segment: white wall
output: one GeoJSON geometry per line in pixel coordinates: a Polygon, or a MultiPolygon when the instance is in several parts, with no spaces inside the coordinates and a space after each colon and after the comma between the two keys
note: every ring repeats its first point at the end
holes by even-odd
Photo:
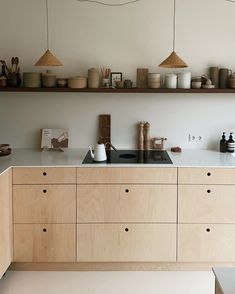
{"type": "MultiPolygon", "coordinates": [[[[203,95],[135,94],[131,95],[79,94],[34,94],[30,93],[12,94],[0,93],[0,127],[1,143],[9,143],[14,147],[37,147],[39,131],[41,127],[68,127],[70,131],[70,148],[84,147],[96,141],[97,125],[97,115],[104,113],[112,113],[112,142],[119,147],[135,147],[136,123],[142,120],[148,121],[152,124],[151,132],[152,136],[167,136],[168,146],[179,145],[185,148],[217,148],[222,131],[235,131],[234,115],[235,95],[203,95]],[[188,143],[188,133],[204,135],[204,142],[200,144],[188,143]]],[[[58,76],[68,76],[87,73],[87,69],[92,66],[110,66],[113,71],[122,71],[125,78],[135,79],[136,67],[147,67],[152,71],[164,73],[170,71],[160,69],[156,66],[171,52],[172,0],[143,0],[133,5],[115,8],[107,7],[86,3],[79,3],[75,0],[50,0],[50,41],[52,51],[64,62],[65,66],[56,70],[58,76]]],[[[235,5],[224,0],[177,0],[177,52],[189,65],[194,75],[206,73],[209,66],[216,65],[235,69],[234,46],[235,48],[234,26],[235,5]]],[[[9,61],[11,56],[20,56],[22,71],[38,71],[43,70],[32,66],[45,50],[45,31],[44,0],[1,0],[0,37],[0,57],[9,61]]],[[[120,0],[103,0],[107,2],[123,2],[120,0]]]]}
{"type": "Polygon", "coordinates": [[[142,294],[214,294],[214,277],[212,272],[79,272],[81,273],[73,272],[9,272],[0,283],[0,294],[27,294],[31,293],[36,294],[47,293],[54,294],[66,294],[64,293],[75,294],[79,293],[86,294],[142,294]]]}

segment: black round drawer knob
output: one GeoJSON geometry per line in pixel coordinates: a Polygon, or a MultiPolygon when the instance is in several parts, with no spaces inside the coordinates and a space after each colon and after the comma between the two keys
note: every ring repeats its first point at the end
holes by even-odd
{"type": "Polygon", "coordinates": [[[47,232],[47,229],[45,228],[43,228],[43,232],[47,232]]]}
{"type": "Polygon", "coordinates": [[[129,189],[125,189],[125,192],[128,193],[129,193],[129,189]]]}
{"type": "Polygon", "coordinates": [[[211,192],[210,188],[209,190],[208,188],[207,193],[210,194],[211,192]]]}
{"type": "Polygon", "coordinates": [[[207,176],[211,176],[211,173],[209,172],[208,171],[207,176]]]}
{"type": "Polygon", "coordinates": [[[48,174],[45,172],[43,172],[43,176],[46,176],[48,174]]]}
{"type": "Polygon", "coordinates": [[[128,232],[130,230],[127,228],[125,228],[125,231],[128,232]]]}
{"type": "Polygon", "coordinates": [[[43,193],[47,193],[47,190],[45,189],[43,189],[43,193]]]}
{"type": "Polygon", "coordinates": [[[208,232],[212,231],[208,228],[205,230],[208,232]]]}

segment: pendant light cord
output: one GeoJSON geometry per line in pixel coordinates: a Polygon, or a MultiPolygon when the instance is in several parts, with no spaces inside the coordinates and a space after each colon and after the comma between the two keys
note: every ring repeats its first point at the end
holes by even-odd
{"type": "Polygon", "coordinates": [[[176,33],[176,0],[174,0],[174,5],[173,20],[173,51],[175,51],[175,47],[176,33]]]}
{"type": "Polygon", "coordinates": [[[49,23],[48,8],[48,0],[46,0],[46,18],[47,32],[47,50],[49,50],[49,23]]]}
{"type": "Polygon", "coordinates": [[[76,0],[79,2],[86,2],[98,4],[105,6],[111,6],[115,7],[127,5],[131,4],[142,1],[140,0],[133,0],[121,3],[118,4],[118,3],[109,4],[98,0],[76,0]]]}

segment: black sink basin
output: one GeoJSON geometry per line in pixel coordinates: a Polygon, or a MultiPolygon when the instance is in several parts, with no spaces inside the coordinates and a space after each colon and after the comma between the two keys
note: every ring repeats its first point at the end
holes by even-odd
{"type": "MultiPolygon", "coordinates": [[[[135,150],[116,150],[118,151],[111,150],[107,150],[107,160],[101,163],[122,164],[172,164],[172,162],[167,152],[165,151],[161,151],[151,150],[147,151],[135,150]]],[[[96,163],[98,162],[94,162],[91,156],[89,150],[84,160],[83,159],[83,164],[87,164],[96,163]]]]}

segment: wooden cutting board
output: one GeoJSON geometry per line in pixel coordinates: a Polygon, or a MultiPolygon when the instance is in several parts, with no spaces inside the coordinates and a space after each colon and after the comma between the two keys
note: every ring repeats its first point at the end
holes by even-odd
{"type": "MultiPolygon", "coordinates": [[[[111,142],[111,115],[109,114],[101,114],[103,115],[99,115],[99,131],[98,140],[99,142],[104,144],[108,142],[111,142]]],[[[107,146],[106,149],[110,149],[110,146],[107,146]]]]}

